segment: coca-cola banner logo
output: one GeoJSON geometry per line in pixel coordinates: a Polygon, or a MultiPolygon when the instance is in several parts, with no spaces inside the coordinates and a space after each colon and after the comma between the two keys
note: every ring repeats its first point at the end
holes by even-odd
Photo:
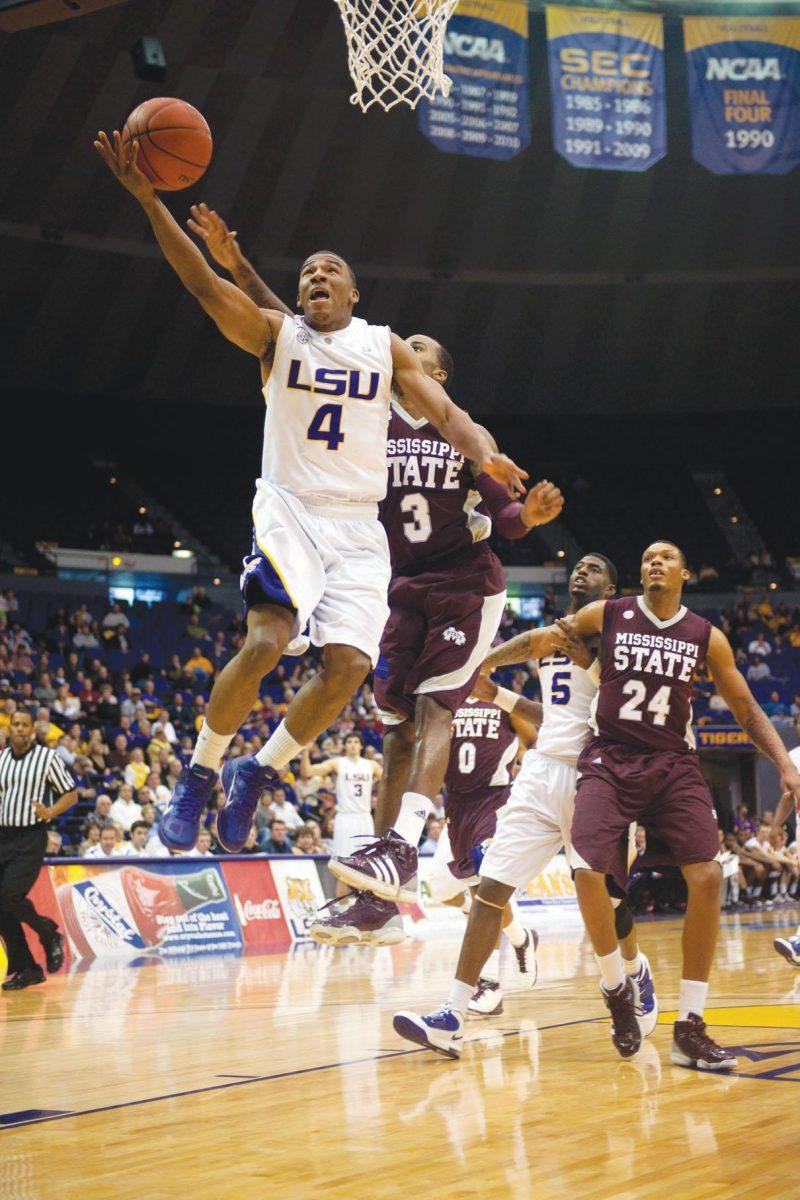
{"type": "Polygon", "coordinates": [[[246,953],[261,953],[289,948],[292,940],[277,892],[269,861],[262,859],[252,859],[248,861],[226,861],[222,863],[223,874],[240,926],[246,953]]]}

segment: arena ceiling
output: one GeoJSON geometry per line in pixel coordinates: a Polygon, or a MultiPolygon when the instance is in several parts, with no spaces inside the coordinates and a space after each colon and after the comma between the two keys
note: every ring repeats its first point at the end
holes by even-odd
{"type": "Polygon", "coordinates": [[[245,405],[258,388],[256,365],[224,342],[163,265],[138,208],[103,169],[90,144],[96,129],[121,125],[130,109],[151,95],[180,95],[204,111],[217,141],[214,161],[202,185],[167,200],[181,219],[191,201],[203,198],[230,219],[267,278],[291,301],[297,264],[312,249],[331,245],[354,262],[362,286],[362,314],[404,332],[429,331],[447,344],[457,360],[457,393],[477,411],[506,413],[774,408],[795,406],[798,392],[797,320],[800,310],[800,190],[797,172],[786,176],[715,177],[691,162],[679,24],[668,23],[669,155],[641,176],[574,170],[551,150],[543,21],[539,14],[532,21],[533,132],[531,148],[507,164],[441,154],[425,141],[409,111],[361,113],[351,106],[341,27],[332,0],[135,0],[125,6],[0,39],[0,310],[9,390],[120,398],[245,405]],[[144,33],[160,37],[170,66],[164,84],[136,79],[128,48],[144,33]]]}

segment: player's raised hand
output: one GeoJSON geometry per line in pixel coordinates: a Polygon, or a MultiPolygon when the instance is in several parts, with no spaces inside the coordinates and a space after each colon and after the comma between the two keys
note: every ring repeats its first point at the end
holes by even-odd
{"type": "Polygon", "coordinates": [[[237,241],[237,232],[229,230],[225,222],[216,211],[209,209],[205,202],[190,208],[191,216],[187,222],[188,228],[204,242],[212,258],[224,269],[232,273],[243,257],[237,241]]]}
{"type": "Polygon", "coordinates": [[[781,773],[781,784],[783,792],[779,806],[779,811],[783,809],[784,802],[788,802],[789,806],[794,803],[795,811],[800,815],[800,772],[793,766],[781,773]]]}
{"type": "Polygon", "coordinates": [[[144,203],[155,194],[153,186],[138,166],[139,143],[135,138],[123,145],[119,131],[114,130],[111,141],[104,131],[100,131],[93,144],[103,160],[117,179],[140,203],[144,203]]]}
{"type": "Polygon", "coordinates": [[[554,623],[559,631],[558,640],[558,646],[578,668],[588,669],[594,660],[591,652],[582,638],[578,636],[570,622],[563,618],[557,618],[554,623]]]}
{"type": "Polygon", "coordinates": [[[524,524],[530,528],[546,524],[557,518],[560,514],[564,506],[564,498],[559,488],[548,480],[543,480],[530,489],[525,499],[520,517],[524,524]]]}
{"type": "Polygon", "coordinates": [[[499,482],[506,485],[513,496],[519,496],[524,494],[524,480],[528,478],[528,473],[518,466],[506,455],[497,451],[488,454],[484,460],[479,464],[480,471],[485,473],[499,482]]]}

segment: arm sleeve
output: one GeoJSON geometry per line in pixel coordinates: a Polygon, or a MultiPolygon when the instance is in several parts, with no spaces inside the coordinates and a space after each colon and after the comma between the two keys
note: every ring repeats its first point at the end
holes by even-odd
{"type": "Polygon", "coordinates": [[[72,775],[59,756],[54,753],[52,757],[48,774],[48,781],[53,790],[54,798],[58,799],[75,788],[76,784],[72,775]]]}
{"type": "Polygon", "coordinates": [[[475,485],[492,519],[495,531],[502,537],[513,540],[521,538],[528,534],[529,528],[521,521],[522,504],[510,497],[506,488],[483,472],[475,481],[475,485]]]}

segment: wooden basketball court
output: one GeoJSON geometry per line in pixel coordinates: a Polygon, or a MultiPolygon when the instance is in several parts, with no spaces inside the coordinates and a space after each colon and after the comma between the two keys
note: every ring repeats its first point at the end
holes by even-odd
{"type": "Polygon", "coordinates": [[[796,927],[798,911],[782,909],[768,914],[724,918],[708,1018],[719,1041],[741,1048],[739,1074],[712,1078],[671,1066],[669,1059],[671,1009],[676,999],[681,924],[672,920],[642,924],[640,938],[653,966],[665,1019],[634,1061],[622,1062],[612,1048],[590,948],[573,921],[566,932],[551,921],[540,947],[540,981],[535,989],[522,991],[509,963],[505,1012],[493,1021],[471,1021],[464,1056],[458,1063],[402,1043],[390,1026],[398,1007],[431,1007],[445,994],[460,933],[459,924],[390,950],[304,948],[271,957],[191,960],[133,968],[98,966],[1,999],[0,1194],[4,1200],[138,1200],[313,1197],[407,1200],[407,1196],[527,1198],[709,1200],[796,1194],[797,1102],[800,1097],[800,975],[773,952],[772,939],[796,927]]]}

